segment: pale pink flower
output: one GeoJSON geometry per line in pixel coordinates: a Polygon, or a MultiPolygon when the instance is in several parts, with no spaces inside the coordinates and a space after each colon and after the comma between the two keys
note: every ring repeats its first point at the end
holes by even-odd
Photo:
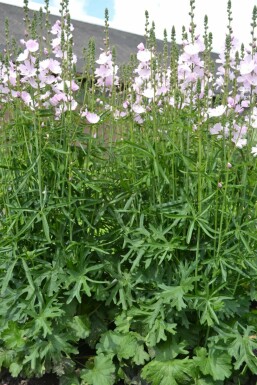
{"type": "Polygon", "coordinates": [[[51,105],[56,106],[62,101],[67,101],[67,97],[66,97],[65,93],[60,92],[60,93],[54,95],[50,100],[51,105]]]}
{"type": "Polygon", "coordinates": [[[221,105],[214,108],[209,108],[207,112],[210,118],[211,117],[218,117],[222,115],[223,115],[226,110],[226,106],[222,105],[221,105]]]}
{"type": "Polygon", "coordinates": [[[221,123],[216,123],[212,128],[211,126],[210,130],[211,135],[217,135],[221,132],[223,132],[223,125],[222,127],[221,123]]]}
{"type": "Polygon", "coordinates": [[[30,41],[29,39],[26,43],[26,48],[27,48],[29,52],[34,52],[38,51],[39,47],[39,43],[35,40],[30,39],[30,41]]]}
{"type": "Polygon", "coordinates": [[[138,50],[141,51],[145,50],[144,44],[141,42],[137,47],[138,50]]]}
{"type": "Polygon", "coordinates": [[[103,65],[112,60],[112,56],[111,53],[107,52],[108,53],[104,52],[102,53],[101,53],[98,60],[96,60],[96,63],[102,65],[103,65]]]}
{"type": "Polygon", "coordinates": [[[67,87],[71,89],[71,91],[75,92],[76,91],[80,88],[79,87],[75,82],[74,80],[71,80],[71,83],[70,81],[66,81],[66,83],[67,87]]]}
{"type": "Polygon", "coordinates": [[[149,99],[155,98],[154,97],[154,89],[152,88],[148,88],[143,91],[143,96],[144,96],[149,99]]]}
{"type": "Polygon", "coordinates": [[[140,114],[145,112],[146,111],[144,107],[138,104],[133,104],[132,107],[132,109],[135,113],[140,114]]]}
{"type": "Polygon", "coordinates": [[[241,106],[244,108],[248,108],[250,104],[250,101],[248,100],[244,100],[241,102],[241,106]]]}
{"type": "Polygon", "coordinates": [[[247,55],[240,63],[240,71],[241,75],[245,75],[249,74],[254,70],[256,65],[254,61],[251,56],[252,55],[247,55]]]}
{"type": "Polygon", "coordinates": [[[257,145],[254,147],[252,147],[251,153],[251,155],[252,153],[255,158],[257,155],[257,145]]]}
{"type": "Polygon", "coordinates": [[[61,34],[61,21],[59,20],[57,20],[53,26],[52,25],[51,32],[53,34],[61,34]]]}
{"type": "Polygon", "coordinates": [[[93,113],[87,111],[85,115],[88,122],[92,124],[95,124],[99,122],[100,118],[97,114],[93,113]]]}
{"type": "Polygon", "coordinates": [[[25,59],[24,64],[20,64],[18,67],[19,70],[21,75],[29,77],[35,76],[36,74],[36,69],[32,63],[28,60],[26,60],[25,59]]]}
{"type": "Polygon", "coordinates": [[[19,61],[17,62],[23,61],[27,59],[29,54],[29,50],[27,49],[25,49],[24,52],[20,53],[16,60],[19,61]]]}
{"type": "MultiPolygon", "coordinates": [[[[235,143],[236,147],[240,149],[241,149],[246,146],[247,142],[247,139],[239,138],[235,143]]],[[[233,139],[232,140],[233,142],[233,139]]]]}
{"type": "Polygon", "coordinates": [[[136,72],[137,72],[139,76],[145,79],[148,79],[149,78],[151,74],[151,70],[150,66],[145,64],[146,63],[140,63],[138,67],[135,71],[136,72]]]}
{"type": "Polygon", "coordinates": [[[154,56],[150,51],[146,49],[147,50],[140,50],[137,54],[137,59],[141,62],[145,62],[143,63],[150,61],[152,56],[153,59],[154,56]]]}
{"type": "Polygon", "coordinates": [[[190,56],[198,54],[200,52],[200,48],[198,44],[196,43],[192,44],[189,44],[184,47],[184,52],[190,56]]]}
{"type": "Polygon", "coordinates": [[[55,49],[59,47],[60,47],[61,42],[61,38],[60,37],[56,37],[58,38],[52,39],[51,45],[53,49],[55,49]]]}
{"type": "Polygon", "coordinates": [[[32,104],[32,100],[31,95],[27,92],[26,91],[22,91],[20,95],[21,99],[23,100],[25,104],[31,106],[32,104]]]}

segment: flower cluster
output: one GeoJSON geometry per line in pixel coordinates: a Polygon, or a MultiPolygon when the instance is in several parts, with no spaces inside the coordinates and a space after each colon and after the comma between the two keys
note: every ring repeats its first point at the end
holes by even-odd
{"type": "MultiPolygon", "coordinates": [[[[39,52],[39,42],[33,38],[26,41],[22,38],[21,43],[24,47],[24,51],[18,55],[16,63],[10,62],[8,69],[5,64],[1,62],[0,83],[0,88],[2,95],[1,102],[5,103],[19,97],[30,109],[34,110],[38,108],[54,108],[56,119],[63,113],[68,110],[76,110],[77,104],[72,94],[80,88],[74,80],[69,80],[65,79],[62,63],[63,58],[68,58],[67,52],[62,51],[61,46],[61,24],[58,19],[50,31],[58,37],[53,38],[51,44],[53,49],[52,52],[56,58],[48,57],[49,53],[45,48],[44,52],[45,58],[41,58],[39,52]]],[[[76,56],[73,54],[72,62],[76,62],[76,56]]],[[[70,35],[66,35],[68,39],[72,39],[70,35]]]]}
{"type": "MultiPolygon", "coordinates": [[[[200,106],[199,101],[205,100],[201,108],[202,122],[209,123],[209,133],[218,139],[224,137],[229,140],[239,149],[247,145],[247,134],[249,126],[257,128],[257,112],[255,108],[250,116],[243,112],[252,105],[253,96],[257,94],[257,54],[245,49],[241,51],[241,60],[239,54],[239,42],[232,36],[228,37],[229,44],[219,56],[217,73],[213,75],[205,65],[204,54],[206,50],[205,41],[199,34],[189,41],[185,36],[180,52],[176,59],[176,70],[170,66],[164,68],[159,55],[151,48],[146,48],[142,41],[137,47],[137,54],[138,66],[132,71],[131,83],[125,95],[120,92],[121,103],[117,106],[111,106],[104,101],[106,94],[111,95],[114,88],[118,90],[122,82],[118,75],[118,66],[114,63],[111,52],[102,50],[96,62],[98,66],[94,72],[97,87],[103,91],[103,100],[94,107],[89,108],[85,106],[79,108],[74,96],[79,87],[75,80],[71,80],[67,73],[67,68],[76,63],[77,59],[71,50],[73,25],[65,19],[61,22],[57,20],[50,31],[53,36],[51,43],[51,52],[45,47],[41,47],[36,39],[20,40],[24,50],[18,55],[16,62],[0,62],[0,88],[2,104],[18,98],[30,109],[45,108],[53,109],[57,120],[68,110],[79,111],[80,116],[92,125],[100,122],[100,108],[110,111],[116,120],[131,115],[136,123],[143,124],[147,115],[150,120],[153,106],[158,107],[158,113],[162,114],[164,106],[183,109],[189,106],[200,106]],[[214,89],[223,97],[222,104],[213,107],[214,89]],[[231,116],[230,123],[224,123],[223,119],[231,116]],[[174,82],[174,72],[176,78],[174,82]]],[[[198,126],[194,124],[192,129],[197,130],[198,126]]]]}

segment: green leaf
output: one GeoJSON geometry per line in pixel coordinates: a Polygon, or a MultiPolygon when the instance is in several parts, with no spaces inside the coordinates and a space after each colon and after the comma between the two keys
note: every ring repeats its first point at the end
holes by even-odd
{"type": "Polygon", "coordinates": [[[191,375],[190,376],[191,367],[190,363],[188,359],[179,360],[178,358],[174,360],[164,361],[160,361],[154,360],[147,364],[143,369],[141,374],[142,378],[149,382],[153,385],[184,385],[193,383],[191,375]]]}
{"type": "Polygon", "coordinates": [[[7,288],[10,280],[11,280],[12,276],[12,274],[14,267],[16,264],[17,260],[15,260],[9,267],[6,273],[2,282],[1,295],[2,296],[4,295],[7,288]]]}
{"type": "Polygon", "coordinates": [[[140,345],[139,343],[132,359],[136,364],[137,365],[144,365],[145,361],[148,361],[150,357],[148,353],[145,351],[144,346],[142,343],[140,345]]]}
{"type": "Polygon", "coordinates": [[[63,375],[60,378],[59,384],[62,385],[80,385],[80,382],[76,374],[69,374],[71,373],[63,375]]]}
{"type": "Polygon", "coordinates": [[[195,384],[193,385],[224,385],[224,382],[222,381],[217,381],[213,380],[213,378],[209,376],[208,376],[204,378],[200,378],[195,380],[195,384]]]}
{"type": "Polygon", "coordinates": [[[87,316],[75,316],[70,324],[71,328],[76,332],[76,336],[81,339],[84,339],[88,337],[90,333],[90,325],[89,320],[87,316]]]}
{"type": "Polygon", "coordinates": [[[178,342],[176,336],[175,336],[171,338],[170,338],[166,341],[159,344],[155,347],[155,356],[158,361],[166,361],[174,359],[180,354],[187,355],[188,351],[184,348],[186,347],[186,342],[184,341],[178,342]]]}
{"type": "Polygon", "coordinates": [[[1,334],[1,338],[4,342],[6,347],[9,349],[13,349],[22,348],[25,344],[25,332],[16,322],[10,321],[8,324],[8,328],[5,329],[1,334]]]}
{"type": "Polygon", "coordinates": [[[163,300],[164,303],[168,303],[171,307],[176,307],[178,311],[180,311],[184,308],[186,308],[186,304],[184,300],[183,299],[185,292],[184,288],[181,286],[167,286],[163,284],[158,286],[164,291],[160,294],[160,296],[163,300]]]}
{"type": "Polygon", "coordinates": [[[196,351],[197,356],[193,359],[195,363],[200,369],[201,372],[205,375],[211,375],[214,380],[225,380],[225,378],[229,378],[231,374],[231,357],[225,352],[214,350],[210,351],[208,355],[205,348],[201,348],[196,351]]]}
{"type": "Polygon", "coordinates": [[[49,227],[46,216],[43,212],[41,213],[43,228],[44,232],[47,242],[51,243],[50,234],[49,227]]]}
{"type": "Polygon", "coordinates": [[[113,385],[115,381],[115,377],[114,375],[115,371],[115,367],[110,356],[105,356],[104,354],[100,354],[94,358],[94,364],[92,368],[82,370],[81,372],[81,376],[82,380],[84,380],[87,385],[113,385]]]}
{"type": "Polygon", "coordinates": [[[128,359],[134,356],[136,351],[138,347],[138,343],[136,337],[130,334],[122,334],[115,332],[109,331],[101,337],[100,343],[97,346],[97,353],[101,353],[117,355],[119,360],[124,359],[128,359]]]}
{"type": "Polygon", "coordinates": [[[13,362],[10,366],[9,369],[10,372],[13,377],[18,377],[18,376],[21,371],[23,367],[23,366],[13,362]]]}
{"type": "Polygon", "coordinates": [[[166,332],[171,333],[169,334],[174,334],[176,333],[175,329],[177,325],[175,324],[166,323],[164,320],[157,318],[159,319],[156,319],[151,329],[147,335],[146,338],[146,342],[149,346],[153,347],[158,343],[161,341],[166,341],[167,339],[166,332]]]}
{"type": "Polygon", "coordinates": [[[243,328],[243,335],[237,330],[233,337],[233,341],[228,344],[228,353],[236,359],[235,369],[239,369],[245,362],[249,368],[253,373],[257,373],[257,358],[254,354],[253,351],[257,349],[257,343],[256,338],[252,338],[252,335],[256,335],[254,329],[250,327],[246,327],[248,328],[243,328]]]}

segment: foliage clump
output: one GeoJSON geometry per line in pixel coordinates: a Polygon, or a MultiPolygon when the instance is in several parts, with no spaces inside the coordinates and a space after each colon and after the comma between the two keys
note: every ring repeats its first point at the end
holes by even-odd
{"type": "Polygon", "coordinates": [[[139,42],[137,55],[125,66],[119,69],[115,61],[115,50],[111,48],[108,33],[108,12],[106,12],[105,49],[95,61],[95,44],[91,39],[85,53],[84,76],[76,77],[76,57],[73,52],[73,29],[66,1],[61,4],[61,19],[50,27],[48,6],[31,20],[25,3],[25,22],[28,35],[21,43],[23,48],[12,53],[6,26],[7,47],[5,56],[1,58],[0,85],[1,94],[0,165],[0,270],[1,292],[0,323],[0,364],[15,376],[40,376],[49,371],[57,372],[63,384],[113,385],[121,380],[129,384],[178,385],[218,385],[247,384],[252,374],[257,374],[257,320],[256,316],[257,238],[256,144],[257,110],[255,106],[257,89],[256,22],[256,6],[253,11],[251,48],[240,47],[233,35],[231,3],[228,2],[228,29],[224,50],[219,57],[217,71],[212,60],[212,34],[208,30],[208,17],[204,19],[204,36],[197,35],[194,20],[195,4],[190,0],[190,29],[183,28],[183,43],[180,48],[176,43],[176,30],[172,28],[170,48],[165,30],[163,53],[156,52],[155,25],[149,28],[149,17],[147,12],[145,42],[139,42]],[[48,33],[43,34],[44,24],[48,33]]]}

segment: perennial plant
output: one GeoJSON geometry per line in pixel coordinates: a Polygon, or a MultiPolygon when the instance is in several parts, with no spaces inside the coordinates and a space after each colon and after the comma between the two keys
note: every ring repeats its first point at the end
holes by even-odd
{"type": "Polygon", "coordinates": [[[128,384],[179,385],[217,385],[248,384],[257,372],[257,288],[257,192],[256,187],[257,157],[257,65],[256,30],[257,8],[253,8],[252,35],[250,45],[240,46],[233,34],[231,4],[228,0],[228,30],[223,51],[215,64],[212,58],[212,35],[208,30],[208,17],[204,21],[204,36],[198,35],[194,21],[195,1],[190,0],[190,29],[183,28],[183,44],[176,45],[176,30],[172,28],[170,44],[165,30],[162,52],[157,52],[154,23],[150,26],[147,12],[145,40],[138,43],[137,52],[126,65],[118,67],[108,34],[108,11],[106,17],[104,48],[96,61],[94,40],[90,41],[85,53],[85,71],[80,76],[76,75],[76,57],[73,52],[73,29],[66,0],[61,3],[61,18],[51,27],[47,0],[45,10],[30,20],[26,1],[24,22],[27,34],[21,42],[12,47],[7,33],[6,52],[1,56],[0,67],[1,116],[0,145],[0,270],[1,292],[0,321],[0,364],[15,376],[40,376],[49,371],[58,373],[62,385],[114,385],[121,380],[128,384]]]}

